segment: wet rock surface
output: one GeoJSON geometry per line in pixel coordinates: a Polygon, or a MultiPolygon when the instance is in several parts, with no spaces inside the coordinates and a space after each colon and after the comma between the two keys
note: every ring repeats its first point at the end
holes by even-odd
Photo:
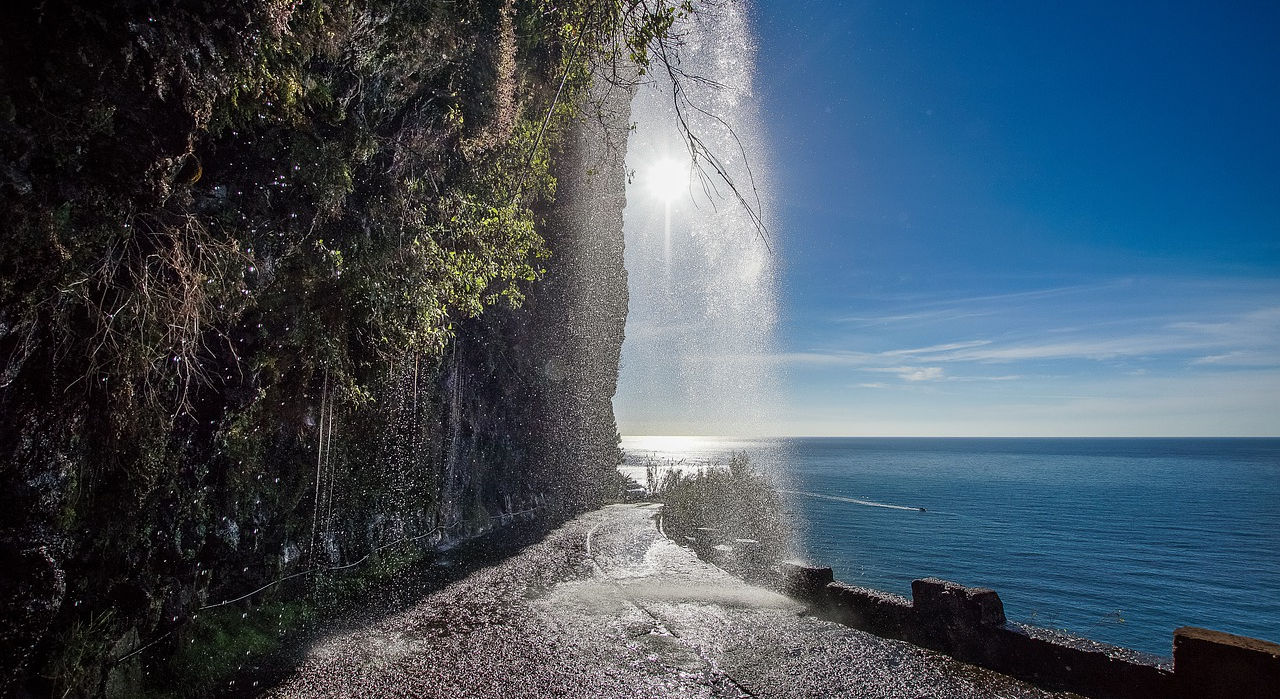
{"type": "Polygon", "coordinates": [[[484,567],[403,609],[364,624],[351,624],[314,642],[280,684],[264,692],[269,697],[409,696],[428,697],[834,697],[1064,697],[902,642],[888,640],[806,615],[803,606],[782,595],[743,583],[662,536],[653,519],[656,507],[617,505],[583,515],[503,561],[484,567]]]}

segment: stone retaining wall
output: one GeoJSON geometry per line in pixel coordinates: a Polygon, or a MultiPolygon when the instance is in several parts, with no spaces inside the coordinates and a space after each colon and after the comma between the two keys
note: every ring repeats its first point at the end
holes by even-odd
{"type": "Polygon", "coordinates": [[[1280,696],[1280,644],[1186,626],[1173,632],[1173,663],[1155,656],[1042,628],[1007,622],[999,595],[993,590],[967,587],[933,578],[912,581],[912,599],[834,581],[832,569],[784,563],[781,570],[781,586],[786,592],[810,605],[823,617],[888,638],[899,639],[1051,689],[1071,691],[1091,697],[1124,699],[1154,697],[1239,698],[1280,696]]]}

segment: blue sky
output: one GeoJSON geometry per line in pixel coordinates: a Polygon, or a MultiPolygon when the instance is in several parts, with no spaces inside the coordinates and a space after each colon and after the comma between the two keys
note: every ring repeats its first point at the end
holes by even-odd
{"type": "Polygon", "coordinates": [[[768,134],[774,239],[781,263],[779,350],[770,360],[784,378],[784,399],[774,431],[780,434],[917,435],[1280,435],[1280,40],[1280,4],[1136,3],[826,2],[756,2],[752,18],[759,41],[755,92],[768,134]]]}

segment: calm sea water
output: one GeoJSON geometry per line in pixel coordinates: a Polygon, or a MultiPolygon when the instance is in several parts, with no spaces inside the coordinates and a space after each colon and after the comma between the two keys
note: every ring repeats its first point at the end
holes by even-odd
{"type": "Polygon", "coordinates": [[[702,438],[636,438],[623,438],[632,467],[648,456],[686,468],[745,449],[757,462],[782,469],[791,506],[804,533],[800,553],[812,562],[833,566],[838,580],[910,596],[910,580],[931,575],[1000,592],[1009,619],[1055,628],[1160,655],[1170,655],[1173,629],[1192,624],[1280,642],[1280,439],[992,439],[826,438],[763,441],[702,438]]]}

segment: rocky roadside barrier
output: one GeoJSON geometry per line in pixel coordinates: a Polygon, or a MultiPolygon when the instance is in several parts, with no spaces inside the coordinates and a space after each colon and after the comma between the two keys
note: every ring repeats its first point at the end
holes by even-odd
{"type": "Polygon", "coordinates": [[[832,569],[788,563],[782,565],[780,586],[789,594],[808,603],[818,616],[889,639],[898,639],[1050,689],[1067,691],[1107,699],[1137,699],[1149,697],[1184,697],[1188,699],[1235,699],[1274,697],[1280,684],[1280,644],[1206,629],[1183,627],[1173,632],[1173,661],[1051,630],[1007,622],[999,595],[992,589],[966,587],[933,577],[912,581],[912,599],[834,581],[832,569]]]}

